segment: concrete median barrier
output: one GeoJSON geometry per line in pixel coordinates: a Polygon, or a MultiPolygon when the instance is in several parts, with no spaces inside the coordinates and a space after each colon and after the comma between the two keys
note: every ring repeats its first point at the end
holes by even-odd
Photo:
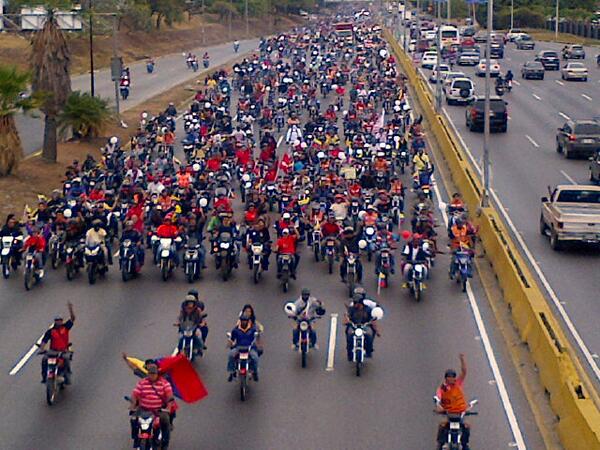
{"type": "Polygon", "coordinates": [[[577,361],[577,356],[542,293],[541,289],[500,217],[499,212],[493,207],[480,208],[482,185],[476,171],[469,161],[457,138],[443,116],[436,114],[432,97],[423,78],[418,74],[412,61],[404,52],[389,30],[384,29],[383,33],[409,82],[426,122],[429,136],[435,139],[447,164],[454,182],[459,189],[470,211],[481,211],[473,220],[479,228],[479,233],[486,256],[493,268],[522,340],[527,344],[538,371],[541,382],[548,393],[550,405],[558,420],[557,430],[563,446],[568,450],[600,450],[600,411],[595,400],[599,393],[590,391],[593,386],[577,361]]]}

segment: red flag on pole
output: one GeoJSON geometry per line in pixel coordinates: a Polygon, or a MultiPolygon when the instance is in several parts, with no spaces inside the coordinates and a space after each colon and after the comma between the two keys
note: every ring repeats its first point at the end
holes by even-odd
{"type": "Polygon", "coordinates": [[[168,376],[175,391],[177,396],[187,403],[193,403],[201,400],[208,395],[207,390],[195,369],[184,355],[178,354],[179,355],[161,358],[157,361],[160,371],[168,376]]]}

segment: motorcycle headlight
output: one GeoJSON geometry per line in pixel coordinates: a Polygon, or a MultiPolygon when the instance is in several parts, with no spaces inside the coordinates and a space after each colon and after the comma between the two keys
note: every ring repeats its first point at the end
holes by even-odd
{"type": "Polygon", "coordinates": [[[228,249],[230,247],[230,243],[228,242],[224,242],[220,243],[220,248],[224,249],[228,249]]]}
{"type": "Polygon", "coordinates": [[[362,337],[364,334],[364,330],[360,328],[358,328],[354,330],[354,335],[357,337],[362,337]]]}
{"type": "Polygon", "coordinates": [[[306,321],[301,321],[299,325],[300,330],[303,331],[304,331],[308,330],[309,326],[309,323],[306,321]]]}

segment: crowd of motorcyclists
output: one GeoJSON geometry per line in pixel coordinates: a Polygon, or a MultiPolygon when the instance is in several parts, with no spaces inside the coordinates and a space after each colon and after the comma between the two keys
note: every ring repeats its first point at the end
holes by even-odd
{"type": "MultiPolygon", "coordinates": [[[[84,270],[91,285],[117,264],[124,282],[136,277],[150,259],[166,282],[179,267],[190,284],[200,279],[210,256],[224,282],[243,264],[258,284],[274,256],[276,274],[285,293],[299,274],[299,264],[319,264],[331,274],[336,264],[350,300],[344,320],[348,360],[356,364],[358,376],[363,362],[372,355],[383,311],[363,286],[365,260],[373,263],[378,292],[390,284],[399,258],[401,283],[419,301],[440,247],[433,203],[433,163],[427,148],[420,118],[414,118],[407,99],[406,83],[384,41],[366,21],[358,26],[353,40],[339,37],[325,22],[316,27],[261,40],[258,53],[234,65],[231,74],[222,69],[209,75],[179,123],[177,108],[172,104],[155,116],[143,112],[137,131],[128,144],[111,137],[103,149],[100,161],[89,155],[83,162],[75,161],[68,167],[63,185],[26,214],[21,224],[15,215],[10,215],[0,233],[2,240],[2,271],[5,278],[25,263],[23,255],[30,255],[31,271],[39,282],[48,259],[56,269],[62,264],[69,280],[84,270]],[[179,154],[175,133],[182,138],[183,154],[179,154]],[[302,246],[312,255],[299,258],[302,246]]],[[[476,234],[459,193],[454,195],[448,206],[450,221],[447,231],[453,257],[448,276],[465,284],[472,275],[472,260],[476,234]]],[[[251,376],[258,382],[262,326],[256,319],[251,305],[245,305],[229,335],[228,381],[240,376],[240,358],[248,359],[251,376]]],[[[175,325],[181,335],[177,349],[191,360],[203,354],[208,334],[206,307],[194,289],[185,298],[175,325]]],[[[292,348],[304,354],[318,345],[314,322],[325,314],[324,303],[305,288],[298,299],[285,305],[285,313],[294,320],[292,348]]],[[[169,409],[173,392],[151,361],[146,366],[148,375],[132,393],[132,411],[169,409]]],[[[160,415],[163,449],[168,445],[169,416],[160,415]]],[[[199,61],[191,52],[186,57],[187,66],[196,72],[199,61]]],[[[207,68],[209,58],[206,52],[202,59],[207,68]]],[[[131,435],[139,445],[136,431],[131,435]]]]}

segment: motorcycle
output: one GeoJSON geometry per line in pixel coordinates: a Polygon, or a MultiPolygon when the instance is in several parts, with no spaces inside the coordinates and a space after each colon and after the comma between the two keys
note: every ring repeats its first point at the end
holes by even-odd
{"type": "Polygon", "coordinates": [[[177,247],[172,248],[175,243],[175,247],[182,242],[182,238],[178,236],[174,240],[171,238],[160,238],[154,234],[150,240],[156,241],[154,245],[157,249],[155,259],[160,269],[162,280],[167,281],[172,272],[175,267],[174,258],[174,252],[177,252],[177,247]]]}
{"type": "Polygon", "coordinates": [[[88,281],[90,285],[94,285],[98,276],[104,276],[108,270],[105,260],[104,253],[100,245],[96,245],[90,246],[89,245],[85,247],[84,253],[86,264],[86,269],[88,276],[88,281]]]}
{"type": "Polygon", "coordinates": [[[240,44],[238,43],[234,43],[233,46],[234,52],[237,53],[238,53],[240,46],[240,44]]]}
{"type": "Polygon", "coordinates": [[[389,283],[389,278],[391,270],[391,257],[390,248],[386,247],[382,247],[380,251],[378,265],[376,269],[377,277],[377,292],[379,292],[381,288],[387,288],[389,283]]]}
{"type": "Polygon", "coordinates": [[[355,365],[355,372],[357,377],[361,377],[361,372],[363,367],[366,355],[366,340],[365,333],[367,333],[371,323],[371,321],[367,322],[368,323],[357,325],[359,324],[350,323],[350,328],[352,331],[352,361],[355,365]]]}
{"type": "Polygon", "coordinates": [[[11,236],[3,236],[0,242],[1,242],[0,259],[2,267],[2,273],[5,279],[9,278],[11,269],[15,272],[17,269],[17,260],[15,256],[18,247],[23,241],[23,236],[19,236],[15,238],[11,236]]]}
{"type": "Polygon", "coordinates": [[[122,276],[122,280],[126,282],[130,279],[136,276],[138,269],[137,256],[135,247],[131,240],[125,239],[122,243],[120,248],[119,255],[119,264],[122,276]]]}
{"type": "Polygon", "coordinates": [[[358,273],[357,269],[358,261],[358,255],[351,253],[347,253],[346,258],[346,282],[348,290],[348,296],[352,297],[355,288],[358,281],[358,273]]]}
{"type": "Polygon", "coordinates": [[[190,362],[193,362],[196,356],[203,357],[203,352],[204,344],[202,341],[202,337],[196,335],[197,325],[193,322],[187,321],[179,326],[180,332],[180,336],[178,348],[181,348],[181,353],[183,353],[190,362]]]}
{"type": "Polygon", "coordinates": [[[200,257],[201,245],[197,244],[192,246],[188,245],[185,245],[185,249],[183,257],[184,271],[188,283],[192,283],[194,280],[198,280],[200,277],[202,268],[200,262],[200,257]]]}
{"type": "Polygon", "coordinates": [[[374,226],[368,226],[365,227],[363,240],[364,239],[367,244],[366,248],[367,252],[367,258],[369,262],[372,260],[372,256],[375,249],[376,243],[376,230],[374,226]]]}
{"type": "Polygon", "coordinates": [[[422,298],[422,292],[425,287],[424,278],[425,280],[425,261],[413,261],[412,264],[411,279],[408,284],[410,292],[414,297],[418,303],[422,298]]]}
{"type": "Polygon", "coordinates": [[[316,227],[314,227],[311,234],[312,242],[312,246],[315,259],[316,262],[319,262],[321,257],[321,241],[322,233],[320,229],[316,227]]]}
{"type": "Polygon", "coordinates": [[[307,356],[311,348],[315,347],[312,341],[313,329],[313,324],[316,320],[321,318],[324,313],[324,310],[322,310],[317,313],[322,313],[312,318],[307,318],[300,316],[290,317],[296,321],[296,326],[299,337],[298,342],[298,351],[301,356],[301,367],[305,368],[307,364],[307,356]]]}
{"type": "Polygon", "coordinates": [[[65,373],[65,359],[71,357],[71,352],[66,352],[44,351],[39,354],[47,354],[46,385],[46,400],[48,405],[51,406],[55,403],[59,392],[65,388],[65,377],[69,375],[65,373]]]}
{"type": "Polygon", "coordinates": [[[48,242],[50,258],[51,258],[51,265],[53,269],[57,269],[59,262],[60,262],[65,260],[64,245],[64,232],[58,234],[53,233],[48,242]]]}
{"type": "Polygon", "coordinates": [[[391,211],[390,211],[393,224],[399,226],[402,222],[404,217],[403,212],[403,204],[404,202],[402,196],[399,194],[393,194],[391,201],[391,211]]]}
{"type": "Polygon", "coordinates": [[[210,63],[209,59],[205,58],[203,60],[203,66],[206,70],[209,66],[209,62],[210,63]]]}
{"type": "Polygon", "coordinates": [[[220,271],[223,281],[227,281],[231,274],[233,269],[235,256],[234,253],[234,248],[235,244],[232,235],[229,233],[221,233],[218,239],[214,241],[213,253],[215,256],[216,269],[220,271]]]}
{"type": "Polygon", "coordinates": [[[504,95],[505,91],[505,87],[503,83],[499,84],[496,84],[495,89],[496,95],[501,97],[502,96],[504,95]]]}
{"type": "Polygon", "coordinates": [[[81,242],[76,243],[72,242],[65,245],[65,266],[67,279],[70,281],[78,274],[80,269],[84,266],[83,246],[81,242]]]}
{"type": "Polygon", "coordinates": [[[266,187],[267,200],[269,207],[269,212],[272,212],[275,204],[277,200],[277,189],[274,183],[268,183],[266,187]]]}
{"type": "Polygon", "coordinates": [[[454,258],[453,265],[453,273],[450,273],[450,279],[456,280],[456,283],[462,285],[462,292],[466,292],[468,278],[470,278],[472,262],[472,257],[469,251],[460,250],[454,253],[453,258],[454,258]]]}
{"type": "Polygon", "coordinates": [[[401,174],[405,174],[405,168],[409,163],[409,156],[407,151],[406,150],[402,150],[401,152],[400,150],[400,156],[398,162],[400,169],[401,174]]]}
{"type": "Polygon", "coordinates": [[[148,61],[146,65],[146,69],[148,74],[152,74],[154,70],[155,65],[154,61],[148,61]]]}
{"type": "Polygon", "coordinates": [[[128,97],[130,92],[130,89],[128,85],[121,85],[120,88],[120,92],[122,99],[123,100],[127,100],[128,97]]]}
{"type": "MultiPolygon", "coordinates": [[[[473,399],[469,401],[467,410],[465,412],[456,414],[445,411],[440,412],[436,410],[434,411],[438,414],[446,416],[448,422],[446,430],[446,438],[443,443],[438,441],[438,444],[442,444],[442,450],[460,450],[463,448],[462,443],[462,436],[464,428],[464,417],[471,415],[478,415],[479,412],[471,411],[474,406],[478,403],[478,399],[473,399]]],[[[434,395],[434,401],[437,406],[441,408],[441,399],[434,395]]]]}
{"type": "MultiPolygon", "coordinates": [[[[252,371],[251,367],[250,350],[252,346],[248,347],[242,347],[238,347],[239,352],[236,358],[236,370],[233,376],[239,380],[240,388],[240,397],[241,401],[245,401],[247,399],[248,391],[248,383],[251,378],[252,371]]],[[[259,334],[257,331],[254,336],[254,342],[255,342],[259,334]]],[[[227,332],[228,339],[231,339],[231,333],[227,332]]]]}
{"type": "Polygon", "coordinates": [[[36,263],[36,257],[38,252],[34,249],[30,248],[27,252],[25,256],[24,277],[24,285],[26,290],[29,291],[34,284],[38,284],[44,276],[44,271],[42,267],[38,267],[38,263],[36,263]]]}
{"type": "Polygon", "coordinates": [[[331,274],[333,273],[333,266],[336,255],[336,240],[333,236],[328,236],[325,241],[325,258],[327,262],[328,268],[328,273],[331,274]]]}
{"type": "Polygon", "coordinates": [[[264,248],[262,243],[253,243],[250,248],[251,248],[251,257],[252,265],[251,269],[253,274],[253,280],[256,285],[259,281],[262,273],[262,258],[264,257],[263,252],[264,248]]]}
{"type": "MultiPolygon", "coordinates": [[[[137,422],[137,440],[139,444],[139,450],[157,450],[162,448],[162,435],[160,425],[160,416],[148,410],[141,409],[137,414],[136,420],[137,422]]],[[[125,401],[131,401],[129,397],[125,396],[125,401]]],[[[130,415],[136,415],[136,412],[130,412],[130,415]]]]}
{"type": "Polygon", "coordinates": [[[280,272],[279,275],[283,291],[283,292],[287,292],[289,288],[289,280],[292,274],[292,268],[293,260],[294,256],[289,254],[280,254],[277,256],[278,260],[278,264],[280,268],[280,272]]]}

